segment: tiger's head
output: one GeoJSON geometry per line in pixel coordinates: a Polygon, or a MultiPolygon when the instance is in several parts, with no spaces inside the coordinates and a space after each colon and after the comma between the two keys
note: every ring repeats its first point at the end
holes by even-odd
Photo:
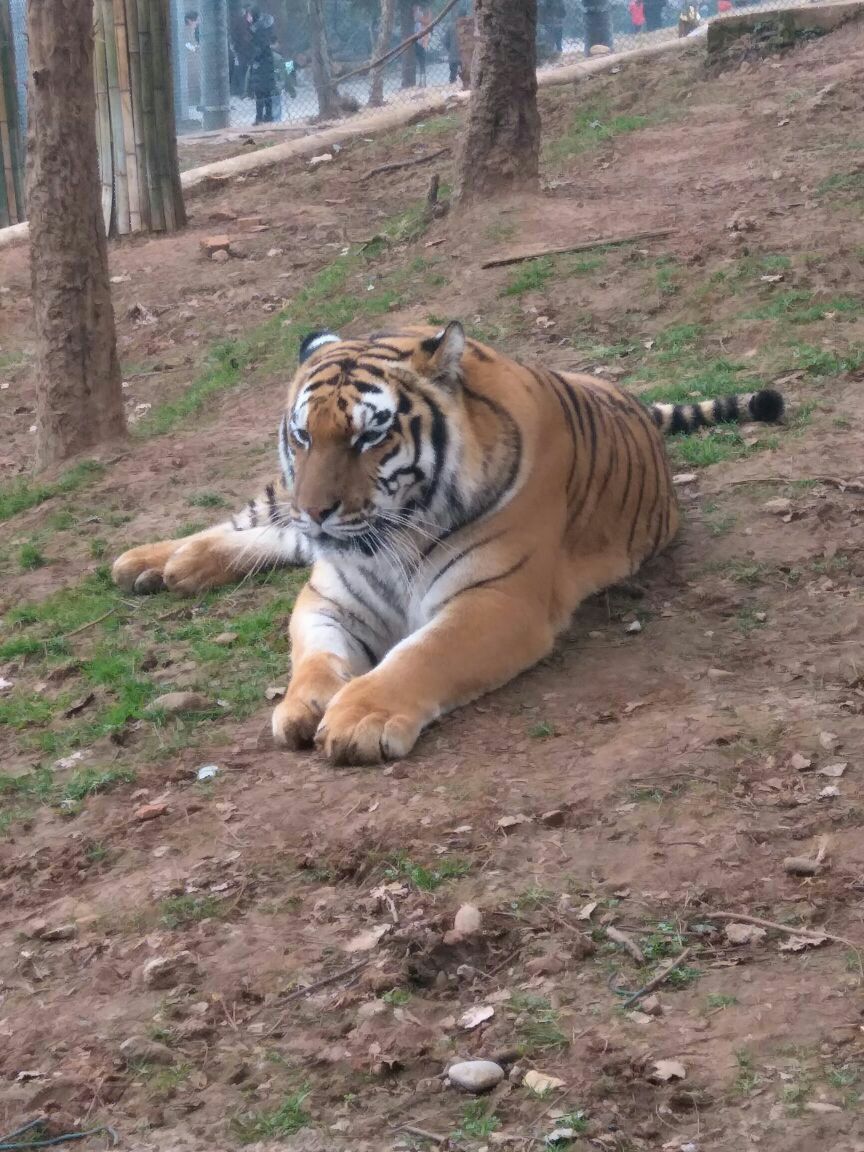
{"type": "Polygon", "coordinates": [[[374,540],[410,525],[413,519],[434,520],[433,505],[446,470],[450,445],[450,418],[460,390],[465,337],[461,324],[453,322],[441,331],[420,328],[397,334],[381,333],[365,340],[343,339],[329,331],[310,334],[301,343],[298,371],[291,385],[279,435],[280,460],[289,496],[292,523],[321,547],[374,549],[374,540]]]}

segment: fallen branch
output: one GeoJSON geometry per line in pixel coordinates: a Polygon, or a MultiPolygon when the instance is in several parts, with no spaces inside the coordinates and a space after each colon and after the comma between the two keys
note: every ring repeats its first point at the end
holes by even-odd
{"type": "Polygon", "coordinates": [[[371,169],[359,178],[358,183],[363,182],[375,176],[385,174],[428,163],[451,150],[445,147],[425,155],[408,160],[384,164],[371,169]]]}
{"type": "Polygon", "coordinates": [[[65,640],[75,636],[93,627],[114,614],[116,609],[112,608],[101,616],[90,621],[63,635],[61,639],[65,640]]]}
{"type": "Polygon", "coordinates": [[[540,249],[521,254],[512,254],[482,262],[481,269],[487,269],[505,266],[537,259],[545,256],[558,255],[590,251],[598,248],[619,246],[646,240],[663,238],[673,234],[673,229],[666,229],[640,232],[618,237],[608,237],[561,247],[540,249]]]}
{"type": "Polygon", "coordinates": [[[398,1131],[402,1131],[415,1136],[440,1144],[446,1143],[448,1137],[445,1135],[441,1135],[410,1124],[403,1124],[398,1127],[398,1131]]]}
{"type": "Polygon", "coordinates": [[[688,946],[660,972],[641,988],[631,995],[623,1004],[623,1008],[628,1008],[663,984],[672,972],[682,964],[693,953],[693,946],[688,946]]]}
{"type": "Polygon", "coordinates": [[[765,928],[775,929],[789,935],[799,936],[817,943],[827,940],[842,944],[858,952],[864,951],[864,945],[855,943],[846,938],[819,930],[813,930],[796,926],[792,926],[761,918],[743,914],[721,911],[713,911],[705,914],[705,919],[722,919],[751,924],[765,928]]]}
{"type": "Polygon", "coordinates": [[[613,926],[607,926],[605,931],[608,938],[623,947],[635,961],[635,962],[641,966],[645,964],[645,958],[643,952],[635,942],[625,933],[619,929],[613,926]]]}
{"type": "MultiPolygon", "coordinates": [[[[292,992],[281,1000],[280,1006],[285,1006],[302,999],[323,988],[349,978],[369,963],[368,957],[338,972],[292,992]]],[[[286,1012],[282,1012],[277,1019],[263,1035],[266,1038],[278,1031],[284,1023],[286,1012]]]]}
{"type": "Polygon", "coordinates": [[[330,79],[330,86],[334,87],[348,79],[358,75],[364,74],[380,67],[402,54],[405,50],[431,32],[457,4],[459,0],[449,0],[438,15],[422,28],[377,58],[351,71],[330,79]]]}

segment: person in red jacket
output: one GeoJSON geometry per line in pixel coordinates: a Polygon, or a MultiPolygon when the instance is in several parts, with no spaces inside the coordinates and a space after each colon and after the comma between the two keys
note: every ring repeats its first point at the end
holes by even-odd
{"type": "Polygon", "coordinates": [[[643,0],[630,0],[628,7],[633,33],[640,33],[644,31],[645,23],[645,14],[643,0]]]}

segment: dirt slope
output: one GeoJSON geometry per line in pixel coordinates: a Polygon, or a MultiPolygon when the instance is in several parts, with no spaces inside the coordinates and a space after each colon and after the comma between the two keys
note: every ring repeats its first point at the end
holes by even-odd
{"type": "Polygon", "coordinates": [[[0,255],[0,400],[3,527],[0,734],[0,1134],[46,1111],[49,1133],[109,1122],[132,1149],[282,1148],[362,1151],[435,1146],[421,1130],[462,1149],[539,1147],[555,1127],[573,1131],[570,1148],[861,1152],[864,1042],[861,1006],[864,882],[861,627],[864,321],[861,151],[864,33],[851,29],[779,56],[708,75],[699,49],[544,95],[544,196],[421,227],[417,209],[432,170],[448,178],[459,121],[451,116],[342,151],[328,164],[234,182],[194,199],[192,228],[177,239],[128,242],[111,253],[134,439],[36,489],[26,478],[33,413],[26,251],[0,255]],[[286,682],[284,627],[299,577],[288,573],[191,604],[126,600],[106,584],[103,564],[129,544],[213,518],[248,494],[275,464],[275,425],[299,330],[325,322],[358,332],[391,318],[459,317],[503,349],[611,375],[649,397],[703,395],[775,380],[793,405],[786,428],[729,430],[671,445],[685,516],[679,543],[635,584],[586,605],[553,656],[530,674],[434,727],[409,760],[378,771],[335,771],[315,755],[289,755],[267,747],[265,690],[286,682]],[[668,238],[488,272],[479,264],[497,252],[663,228],[668,238]],[[496,1057],[512,1075],[479,1105],[441,1081],[456,1056],[496,1057]],[[818,944],[780,929],[745,944],[730,943],[718,912],[738,912],[843,938],[818,944]],[[172,687],[204,691],[213,706],[190,720],[151,717],[148,702],[172,687]],[[692,950],[659,992],[660,1015],[623,1010],[626,998],[686,947],[692,950]],[[483,910],[483,931],[458,943],[443,940],[464,901],[483,910]],[[229,231],[237,256],[221,266],[201,255],[201,239],[229,231]],[[519,1081],[532,1068],[562,1079],[564,1086],[541,1098],[519,1081]],[[823,851],[826,865],[807,878],[786,873],[782,861],[823,851]],[[444,149],[430,164],[375,177],[371,168],[444,149]],[[655,1060],[683,1064],[685,1080],[653,1083],[655,1060]],[[606,935],[610,924],[644,952],[643,964],[606,935]],[[458,1022],[475,1005],[495,1012],[473,1030],[458,1022]],[[147,964],[188,952],[160,978],[147,964]]]}

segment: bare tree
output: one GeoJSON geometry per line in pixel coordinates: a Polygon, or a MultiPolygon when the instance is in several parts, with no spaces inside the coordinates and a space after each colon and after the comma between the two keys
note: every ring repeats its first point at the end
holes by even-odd
{"type": "MultiPolygon", "coordinates": [[[[373,59],[378,59],[384,55],[390,46],[394,22],[395,10],[395,0],[381,0],[380,17],[377,39],[373,51],[373,59]]],[[[382,105],[384,101],[384,80],[385,66],[380,66],[373,70],[370,90],[369,105],[377,107],[382,105]]]]}
{"type": "Polygon", "coordinates": [[[477,42],[471,69],[472,96],[467,130],[462,142],[459,175],[459,199],[464,203],[486,196],[522,189],[536,189],[539,184],[540,119],[537,102],[536,49],[537,0],[475,0],[477,42]]]}
{"type": "MultiPolygon", "coordinates": [[[[416,86],[417,77],[415,45],[411,44],[401,55],[402,67],[401,85],[403,89],[416,86]]],[[[414,34],[414,21],[413,12],[414,6],[412,0],[400,0],[399,14],[400,18],[400,41],[404,41],[414,34]]]]}
{"type": "Polygon", "coordinates": [[[324,119],[339,115],[340,111],[336,89],[333,80],[332,67],[327,42],[322,0],[308,0],[309,30],[312,74],[318,100],[320,118],[324,119]]]}
{"type": "Polygon", "coordinates": [[[93,0],[36,0],[28,5],[29,73],[28,90],[29,113],[27,197],[30,220],[31,272],[36,334],[37,412],[37,463],[41,468],[125,431],[122,391],[108,274],[107,247],[102,214],[96,140],[93,59],[93,0]]]}

